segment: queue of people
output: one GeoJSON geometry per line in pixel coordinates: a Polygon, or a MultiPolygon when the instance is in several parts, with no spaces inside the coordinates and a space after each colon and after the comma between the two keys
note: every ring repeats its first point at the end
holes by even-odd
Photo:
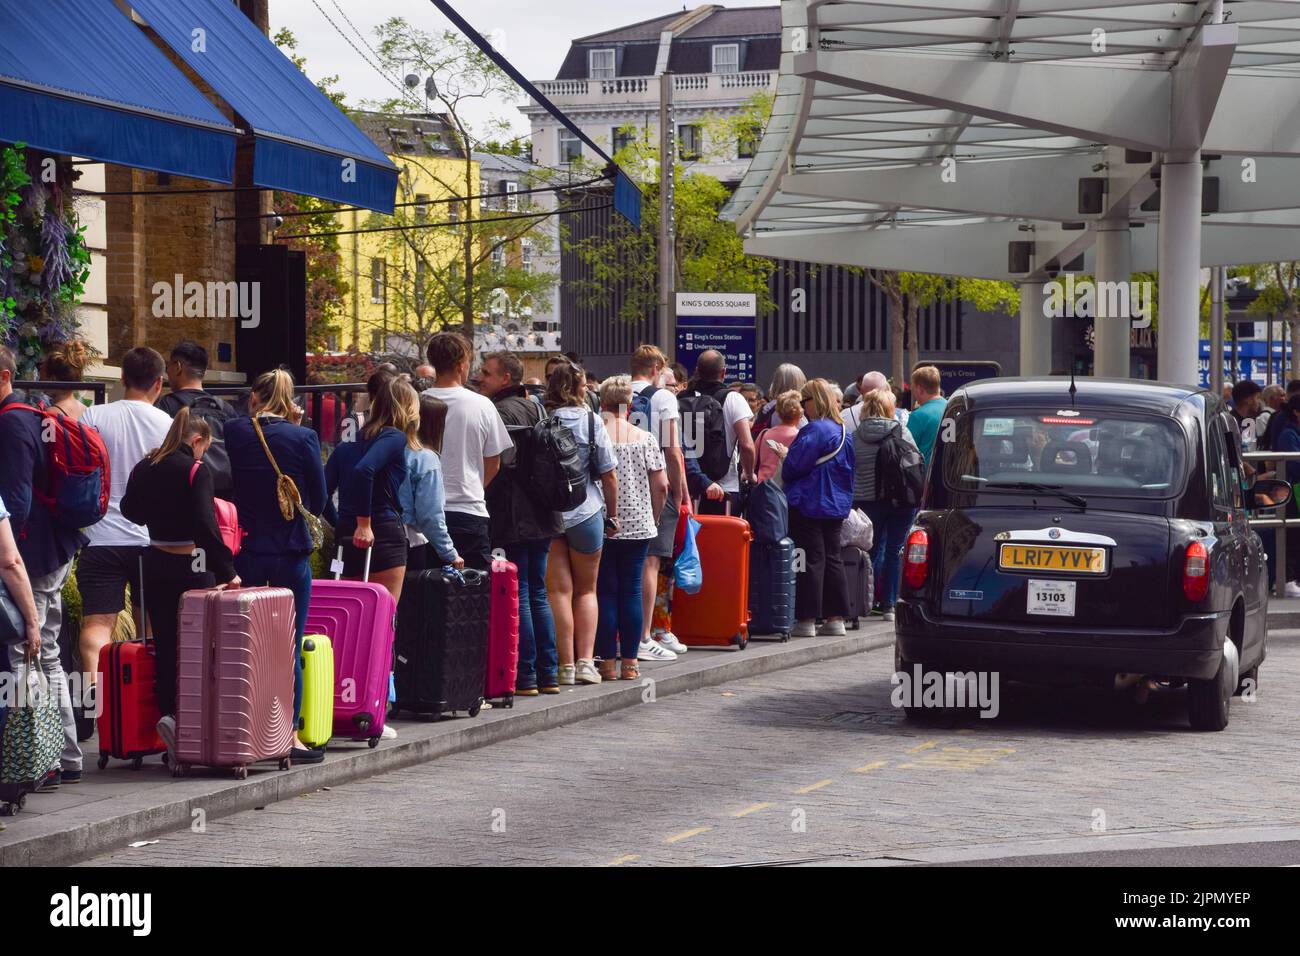
{"type": "MultiPolygon", "coordinates": [[[[130,608],[156,645],[160,737],[174,749],[178,601],[191,589],[276,586],[293,592],[299,653],[311,598],[311,556],[320,546],[322,520],[334,526],[345,578],[372,580],[399,599],[407,571],[439,567],[488,569],[496,556],[517,565],[520,614],[516,695],[557,694],[563,686],[639,679],[641,663],[671,661],[688,650],[672,631],[673,567],[683,513],[745,515],[747,495],[757,482],[777,482],[789,498],[790,534],[807,559],[797,582],[795,635],[842,634],[848,610],[840,534],[851,507],[865,510],[877,530],[871,560],[882,583],[877,613],[891,619],[900,568],[898,552],[915,508],[881,493],[879,444],[894,433],[928,457],[944,410],[935,368],[919,368],[910,383],[914,403],[910,423],[883,375],[871,371],[845,391],[790,364],[779,366],[766,392],[753,382],[728,384],[724,356],[705,351],[690,375],[650,344],[630,355],[627,372],[598,381],[571,355],[550,360],[544,380],[526,378],[520,357],[503,350],[476,358],[467,338],[440,332],[428,343],[424,393],[393,365],[380,365],[367,382],[365,401],[337,426],[337,444],[324,460],[319,432],[303,425],[292,374],[279,368],[256,377],[238,408],[204,390],[207,352],[194,342],[179,342],[168,358],[141,346],[122,356],[121,399],[85,409],[71,392],[50,395],[48,408],[30,408],[14,394],[15,358],[0,346],[0,573],[26,620],[25,640],[8,648],[10,669],[34,657],[61,703],[65,746],[44,787],[78,783],[83,763],[59,657],[62,588],[75,562],[83,612],[79,651],[90,677],[122,611],[130,608]],[[102,517],[84,530],[68,526],[41,490],[50,476],[39,429],[49,414],[81,422],[103,438],[112,490],[102,517]],[[562,509],[541,506],[530,464],[539,425],[562,426],[576,446],[575,489],[562,509]]],[[[73,346],[48,358],[43,372],[52,380],[76,381],[85,357],[73,346]]],[[[294,736],[293,762],[314,762],[324,754],[294,736]]],[[[294,655],[294,726],[302,709],[301,653],[294,655]]]]}

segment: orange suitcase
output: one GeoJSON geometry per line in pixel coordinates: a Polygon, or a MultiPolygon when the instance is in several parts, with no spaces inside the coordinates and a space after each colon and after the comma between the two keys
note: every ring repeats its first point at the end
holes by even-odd
{"type": "Polygon", "coordinates": [[[747,645],[750,614],[748,606],[750,542],[753,536],[747,521],[733,516],[696,515],[701,526],[697,538],[703,575],[703,585],[697,594],[691,596],[676,590],[672,605],[672,628],[675,635],[687,646],[738,646],[741,650],[747,645]]]}

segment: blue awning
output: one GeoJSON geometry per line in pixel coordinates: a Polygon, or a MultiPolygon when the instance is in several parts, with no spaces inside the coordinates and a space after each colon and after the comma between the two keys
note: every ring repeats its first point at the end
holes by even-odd
{"type": "Polygon", "coordinates": [[[0,0],[0,141],[25,143],[35,149],[224,183],[232,182],[237,130],[110,0],[0,0]]]}
{"type": "Polygon", "coordinates": [[[229,0],[128,0],[163,40],[251,126],[255,141],[254,184],[336,201],[386,213],[393,213],[398,176],[396,166],[229,0]]]}

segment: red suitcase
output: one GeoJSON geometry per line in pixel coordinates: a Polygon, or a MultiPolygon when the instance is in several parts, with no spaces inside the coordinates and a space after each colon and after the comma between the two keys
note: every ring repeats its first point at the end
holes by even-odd
{"type": "Polygon", "coordinates": [[[508,707],[513,707],[518,665],[519,639],[519,603],[518,570],[515,564],[502,560],[494,560],[491,565],[489,635],[487,658],[487,670],[484,695],[488,700],[498,700],[508,707]]]}
{"type": "Polygon", "coordinates": [[[189,591],[180,601],[177,661],[176,762],[173,774],[179,777],[191,764],[233,768],[238,779],[246,778],[249,765],[264,760],[279,760],[281,769],[288,769],[294,731],[295,604],[292,592],[286,588],[259,588],[189,591]]]}
{"type": "MultiPolygon", "coordinates": [[[[334,733],[339,737],[368,742],[372,748],[378,745],[387,718],[390,678],[392,673],[397,605],[389,591],[381,585],[358,581],[317,579],[312,582],[306,632],[328,636],[332,643],[335,661],[334,733]]],[[[368,578],[370,554],[368,550],[366,572],[368,578]]],[[[337,565],[341,568],[341,547],[337,565]]]]}
{"type": "Polygon", "coordinates": [[[96,689],[100,711],[97,722],[99,739],[98,768],[104,769],[110,759],[131,760],[134,769],[139,769],[144,757],[165,752],[165,745],[157,733],[156,726],[160,716],[155,689],[156,666],[153,648],[144,640],[109,643],[100,653],[96,689]]]}
{"type": "Polygon", "coordinates": [[[750,612],[748,607],[750,542],[753,537],[747,521],[737,517],[696,514],[701,526],[697,538],[704,581],[699,592],[691,596],[680,590],[674,592],[672,611],[673,632],[687,646],[736,646],[743,650],[747,643],[750,612]]]}

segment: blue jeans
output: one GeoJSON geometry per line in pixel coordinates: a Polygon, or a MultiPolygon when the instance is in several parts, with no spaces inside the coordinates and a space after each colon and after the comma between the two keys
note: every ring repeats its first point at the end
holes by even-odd
{"type": "Polygon", "coordinates": [[[861,508],[872,521],[874,536],[872,552],[873,577],[880,582],[881,608],[887,610],[893,608],[896,602],[901,580],[902,552],[907,534],[916,511],[909,507],[896,507],[882,502],[858,502],[854,505],[861,508]]]}
{"type": "Polygon", "coordinates": [[[508,560],[518,567],[519,605],[519,655],[516,688],[529,689],[541,686],[556,686],[558,681],[558,661],[555,626],[545,582],[549,540],[515,543],[506,547],[505,552],[508,560]]]}
{"type": "Polygon", "coordinates": [[[606,538],[597,581],[598,615],[596,651],[605,661],[619,658],[619,647],[621,643],[623,660],[636,660],[643,630],[642,585],[642,571],[649,548],[654,539],[626,540],[606,538]]]}
{"type": "Polygon", "coordinates": [[[302,693],[302,643],[309,606],[312,580],[309,556],[300,554],[259,554],[244,550],[234,558],[236,567],[243,587],[257,587],[266,586],[287,588],[293,592],[295,605],[295,628],[296,652],[294,656],[294,725],[296,730],[301,715],[302,693]]]}

